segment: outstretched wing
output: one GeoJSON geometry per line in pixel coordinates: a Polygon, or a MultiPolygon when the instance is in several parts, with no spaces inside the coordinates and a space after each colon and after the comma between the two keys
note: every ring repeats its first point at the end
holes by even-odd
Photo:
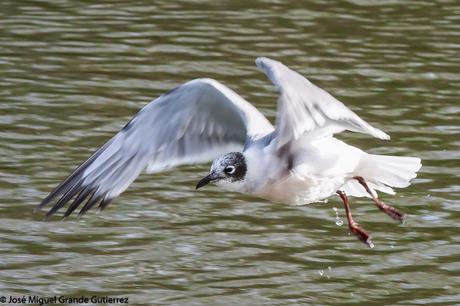
{"type": "Polygon", "coordinates": [[[290,69],[280,62],[263,57],[256,58],[256,64],[268,77],[278,89],[280,96],[278,102],[278,111],[276,125],[277,146],[278,150],[286,144],[297,139],[306,133],[315,138],[340,132],[344,130],[366,133],[381,139],[389,139],[388,135],[382,131],[373,127],[344,105],[344,104],[322,89],[313,84],[300,74],[290,69]]]}
{"type": "Polygon", "coordinates": [[[135,180],[142,170],[146,169],[150,173],[159,171],[182,164],[189,164],[209,161],[227,152],[241,150],[245,142],[271,132],[273,128],[269,122],[258,110],[229,88],[212,79],[196,79],[182,85],[159,97],[140,110],[123,129],[99,149],[57,187],[39,204],[38,209],[58,198],[53,207],[48,211],[47,217],[53,214],[73,199],[63,217],[69,215],[86,200],[79,214],[83,214],[97,203],[100,209],[104,209],[110,201],[121,193],[135,180]]]}

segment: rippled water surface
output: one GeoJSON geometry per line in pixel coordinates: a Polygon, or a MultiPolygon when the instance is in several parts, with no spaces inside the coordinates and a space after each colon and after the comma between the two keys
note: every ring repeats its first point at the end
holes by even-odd
{"type": "Polygon", "coordinates": [[[460,64],[460,6],[457,1],[273,1],[22,1],[2,0],[0,15],[0,295],[9,295],[128,296],[131,304],[205,305],[372,304],[460,304],[460,64]],[[384,199],[407,212],[410,218],[405,225],[397,225],[365,199],[352,199],[355,219],[374,235],[375,249],[369,249],[348,233],[346,223],[340,226],[335,214],[344,221],[344,212],[338,198],[306,207],[291,207],[210,188],[194,191],[195,182],[207,172],[208,165],[183,167],[158,175],[143,175],[99,216],[93,212],[80,219],[42,221],[43,213],[33,214],[33,207],[78,164],[122,127],[139,108],[169,89],[193,78],[206,76],[217,79],[243,95],[272,120],[276,109],[276,95],[270,82],[255,68],[254,59],[262,54],[285,62],[337,96],[365,119],[392,135],[391,143],[347,132],[340,138],[374,153],[420,156],[425,164],[412,186],[384,199]]]}

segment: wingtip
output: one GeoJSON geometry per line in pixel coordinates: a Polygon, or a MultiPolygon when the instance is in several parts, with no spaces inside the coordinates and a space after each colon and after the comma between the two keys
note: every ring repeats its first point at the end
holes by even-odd
{"type": "Polygon", "coordinates": [[[388,134],[380,130],[377,130],[377,134],[378,138],[382,139],[383,140],[390,140],[391,138],[388,134]]]}
{"type": "Polygon", "coordinates": [[[265,57],[258,57],[255,61],[256,65],[272,82],[278,89],[281,89],[280,81],[283,77],[283,75],[287,72],[291,70],[282,63],[278,61],[265,57]]]}
{"type": "Polygon", "coordinates": [[[267,57],[257,57],[255,61],[256,66],[261,69],[264,70],[266,70],[268,67],[269,66],[279,62],[276,61],[267,57]]]}
{"type": "Polygon", "coordinates": [[[366,123],[367,127],[368,125],[367,133],[379,139],[384,140],[389,140],[391,139],[390,135],[389,135],[383,131],[377,128],[371,126],[366,123]]]}
{"type": "Polygon", "coordinates": [[[256,65],[259,65],[261,61],[262,61],[266,58],[264,57],[260,56],[262,57],[257,57],[255,60],[256,65]]]}
{"type": "Polygon", "coordinates": [[[258,66],[259,67],[262,63],[264,61],[265,57],[258,57],[255,59],[255,63],[257,67],[258,66]]]}
{"type": "Polygon", "coordinates": [[[44,207],[52,201],[55,196],[53,193],[51,193],[37,205],[36,206],[34,209],[34,213],[41,211],[44,207]]]}

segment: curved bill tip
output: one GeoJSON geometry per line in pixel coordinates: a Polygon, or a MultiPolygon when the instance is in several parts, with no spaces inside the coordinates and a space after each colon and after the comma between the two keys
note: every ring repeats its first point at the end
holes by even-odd
{"type": "Polygon", "coordinates": [[[197,189],[198,189],[208,184],[215,179],[210,175],[207,176],[203,178],[197,183],[196,188],[197,189]]]}

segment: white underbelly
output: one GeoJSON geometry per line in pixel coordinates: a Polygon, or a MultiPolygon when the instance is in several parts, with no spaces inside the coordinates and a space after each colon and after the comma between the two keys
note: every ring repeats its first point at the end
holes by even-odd
{"type": "Polygon", "coordinates": [[[271,201],[297,205],[303,205],[324,200],[335,194],[340,187],[344,185],[345,181],[345,177],[310,177],[296,173],[293,171],[284,179],[264,186],[260,189],[256,191],[256,195],[271,201]]]}

